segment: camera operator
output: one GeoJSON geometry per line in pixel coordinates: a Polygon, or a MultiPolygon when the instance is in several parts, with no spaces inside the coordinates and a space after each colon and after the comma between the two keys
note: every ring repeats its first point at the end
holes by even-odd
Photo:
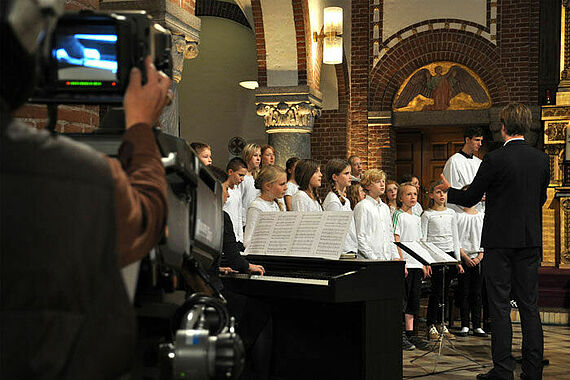
{"type": "Polygon", "coordinates": [[[147,84],[141,85],[141,71],[133,68],[124,100],[126,129],[119,153],[120,161],[108,158],[86,146],[62,136],[53,136],[46,131],[30,128],[12,119],[10,113],[24,103],[33,88],[37,54],[42,50],[37,42],[42,33],[49,33],[64,2],[14,0],[0,2],[0,147],[1,152],[0,171],[0,379],[113,379],[128,375],[131,366],[135,340],[134,316],[120,273],[120,266],[140,260],[157,242],[163,233],[167,208],[164,170],[151,128],[170,99],[170,79],[156,70],[150,60],[146,59],[147,84]]]}

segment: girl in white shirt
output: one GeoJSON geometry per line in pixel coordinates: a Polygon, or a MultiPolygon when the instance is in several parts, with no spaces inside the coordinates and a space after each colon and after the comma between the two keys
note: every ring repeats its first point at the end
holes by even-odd
{"type": "Polygon", "coordinates": [[[322,176],[319,163],[312,159],[299,160],[295,169],[295,177],[299,186],[299,190],[292,198],[292,211],[322,211],[321,201],[317,191],[317,189],[321,186],[322,176]]]}
{"type": "Polygon", "coordinates": [[[254,183],[258,173],[261,161],[261,145],[250,143],[245,146],[242,152],[242,158],[246,163],[248,172],[240,186],[241,186],[242,202],[242,215],[243,221],[242,226],[245,227],[247,220],[247,211],[251,203],[259,194],[259,190],[255,188],[255,184],[254,183]]]}
{"type": "Polygon", "coordinates": [[[255,181],[255,185],[261,192],[250,205],[248,209],[247,222],[244,235],[244,245],[247,246],[251,238],[256,224],[261,213],[265,212],[284,211],[284,207],[278,199],[282,198],[287,188],[285,171],[280,167],[272,165],[265,165],[260,171],[255,181]]]}
{"type": "MultiPolygon", "coordinates": [[[[414,334],[414,319],[419,310],[422,277],[424,278],[430,276],[430,268],[425,266],[409,255],[403,253],[398,246],[399,255],[406,260],[405,275],[404,310],[405,330],[402,339],[402,345],[403,349],[410,350],[416,347],[423,349],[427,348],[427,343],[418,336],[414,334]]],[[[421,239],[421,220],[419,216],[413,214],[412,209],[417,203],[417,189],[410,181],[399,185],[397,199],[401,207],[393,213],[394,237],[395,241],[410,242],[419,242],[421,239]]]]}
{"type": "Polygon", "coordinates": [[[394,240],[390,219],[390,214],[387,205],[382,202],[380,198],[384,191],[385,173],[381,170],[375,169],[371,169],[362,173],[360,184],[366,194],[365,198],[356,205],[354,209],[354,218],[357,237],[358,251],[360,255],[367,259],[376,260],[390,260],[399,259],[394,240]]]}
{"type": "MultiPolygon", "coordinates": [[[[339,159],[331,159],[326,166],[326,178],[331,187],[331,191],[327,195],[323,203],[323,209],[326,211],[347,211],[352,213],[351,203],[346,196],[346,189],[351,183],[351,167],[345,160],[339,159]]],[[[343,248],[343,253],[353,252],[357,253],[358,247],[354,219],[352,219],[345,241],[343,248]]]]}
{"type": "MultiPolygon", "coordinates": [[[[429,192],[429,202],[428,207],[423,213],[421,217],[422,226],[422,240],[430,242],[457,260],[460,258],[460,251],[456,213],[452,210],[446,207],[447,193],[435,187],[441,185],[442,180],[432,182],[429,192]]],[[[450,333],[444,325],[442,331],[437,332],[436,325],[442,322],[442,308],[443,300],[447,300],[449,287],[452,278],[456,276],[457,272],[463,273],[463,269],[459,263],[456,268],[451,268],[445,276],[445,284],[443,277],[442,266],[436,266],[432,268],[431,281],[431,290],[428,302],[427,315],[428,337],[435,340],[439,338],[439,334],[443,333],[448,339],[455,339],[454,335],[450,333]]]]}
{"type": "Polygon", "coordinates": [[[264,145],[262,146],[261,147],[261,162],[260,167],[262,167],[266,165],[273,165],[275,164],[276,152],[274,147],[270,145],[264,145]]]}
{"type": "Polygon", "coordinates": [[[298,191],[299,187],[295,179],[295,174],[294,172],[299,159],[298,157],[290,157],[286,162],[287,186],[287,190],[284,197],[284,200],[287,211],[291,211],[292,209],[291,203],[293,195],[298,191]]]}
{"type": "Polygon", "coordinates": [[[397,204],[397,194],[398,188],[399,186],[397,182],[392,180],[388,180],[386,181],[385,202],[388,206],[390,210],[391,215],[395,212],[398,207],[397,204]]]}

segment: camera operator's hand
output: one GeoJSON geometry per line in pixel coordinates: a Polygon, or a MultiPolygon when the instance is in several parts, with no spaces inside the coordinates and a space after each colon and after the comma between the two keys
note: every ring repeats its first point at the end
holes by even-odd
{"type": "Polygon", "coordinates": [[[142,85],[142,72],[137,68],[133,68],[130,73],[129,84],[125,94],[124,100],[125,120],[127,129],[136,124],[142,123],[152,126],[158,119],[164,107],[172,101],[172,92],[170,89],[171,81],[164,73],[157,71],[152,61],[150,56],[147,56],[145,63],[147,75],[147,81],[145,85],[142,85]]]}

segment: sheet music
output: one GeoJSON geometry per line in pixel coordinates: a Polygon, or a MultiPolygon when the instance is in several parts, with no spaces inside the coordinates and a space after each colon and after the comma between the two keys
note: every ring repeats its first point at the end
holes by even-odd
{"type": "Polygon", "coordinates": [[[342,248],[352,220],[352,212],[340,211],[326,212],[270,212],[262,213],[254,229],[250,243],[246,249],[245,254],[314,257],[320,257],[332,259],[339,259],[342,252],[342,248]]]}
{"type": "Polygon", "coordinates": [[[352,213],[348,211],[332,211],[324,213],[324,221],[322,225],[321,237],[318,241],[315,254],[320,257],[324,257],[339,258],[342,253],[343,245],[347,234],[350,227],[351,219],[346,217],[347,214],[352,216],[352,213]]]}
{"type": "Polygon", "coordinates": [[[313,256],[316,244],[320,238],[320,230],[321,222],[323,219],[323,212],[300,212],[300,219],[298,229],[293,237],[290,254],[293,256],[313,256]]]}
{"type": "Polygon", "coordinates": [[[278,212],[265,212],[260,215],[255,228],[254,233],[251,238],[247,248],[245,252],[247,254],[256,254],[260,255],[265,254],[277,217],[278,212]]]}
{"type": "MultiPolygon", "coordinates": [[[[272,255],[283,256],[288,255],[291,245],[291,237],[296,231],[298,223],[298,215],[291,213],[276,213],[284,215],[276,215],[275,223],[272,235],[263,237],[268,241],[267,250],[268,252],[272,252],[272,255]]],[[[254,237],[256,232],[254,232],[254,237]]]]}

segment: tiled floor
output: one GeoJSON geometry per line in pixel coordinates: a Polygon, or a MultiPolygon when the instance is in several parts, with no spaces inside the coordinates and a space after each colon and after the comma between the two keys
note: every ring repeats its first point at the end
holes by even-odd
{"type": "MultiPolygon", "coordinates": [[[[443,346],[442,355],[438,357],[436,353],[430,353],[422,358],[418,358],[427,351],[416,350],[404,352],[403,358],[404,364],[403,373],[405,379],[419,378],[434,379],[449,379],[460,380],[467,379],[474,380],[478,373],[487,372],[492,367],[491,356],[491,338],[482,338],[470,336],[464,338],[458,337],[453,343],[457,351],[474,360],[477,364],[446,348],[448,345],[443,346]]],[[[543,379],[548,380],[557,380],[570,379],[570,326],[543,326],[545,342],[545,358],[549,359],[550,364],[544,368],[543,379]]],[[[520,356],[521,338],[520,324],[513,324],[513,356],[520,356]]],[[[515,379],[519,380],[520,366],[518,364],[515,373],[515,379]]]]}

